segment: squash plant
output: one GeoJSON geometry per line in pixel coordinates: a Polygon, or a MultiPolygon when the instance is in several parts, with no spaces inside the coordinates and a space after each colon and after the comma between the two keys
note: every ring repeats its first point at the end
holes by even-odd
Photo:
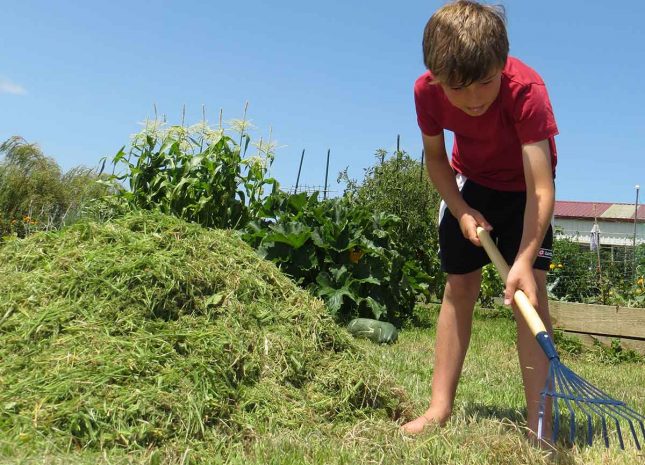
{"type": "Polygon", "coordinates": [[[342,321],[361,316],[392,321],[399,321],[410,316],[415,303],[415,294],[411,277],[417,275],[414,262],[407,263],[398,250],[395,232],[400,220],[392,214],[375,213],[351,201],[348,196],[322,201],[318,199],[318,193],[289,195],[284,193],[268,198],[260,218],[249,223],[243,236],[262,256],[275,262],[280,268],[303,286],[325,300],[330,311],[335,317],[342,321]]]}
{"type": "Polygon", "coordinates": [[[362,182],[349,177],[347,169],[339,174],[339,180],[346,184],[345,194],[352,196],[353,201],[374,212],[384,212],[394,214],[402,220],[397,224],[396,237],[401,246],[399,252],[408,260],[415,262],[423,272],[423,276],[417,275],[419,282],[424,288],[414,286],[417,292],[424,294],[429,301],[434,293],[437,298],[441,298],[445,284],[445,278],[440,268],[437,219],[440,200],[439,194],[429,181],[424,168],[418,161],[413,159],[404,151],[395,151],[390,158],[385,150],[379,149],[375,155],[377,163],[365,169],[362,182]]]}

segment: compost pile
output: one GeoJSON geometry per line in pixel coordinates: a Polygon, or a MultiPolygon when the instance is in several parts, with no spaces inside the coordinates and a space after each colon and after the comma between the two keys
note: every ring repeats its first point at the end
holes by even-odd
{"type": "Polygon", "coordinates": [[[0,430],[25,442],[37,437],[86,448],[158,446],[173,440],[201,440],[213,435],[240,438],[277,428],[301,429],[304,425],[342,420],[355,421],[368,414],[397,419],[405,403],[400,390],[381,372],[364,364],[362,350],[346,331],[335,324],[320,301],[299,288],[271,263],[263,260],[233,232],[207,229],[158,213],[137,213],[106,223],[82,222],[60,231],[36,234],[23,240],[9,240],[0,249],[0,430]]]}

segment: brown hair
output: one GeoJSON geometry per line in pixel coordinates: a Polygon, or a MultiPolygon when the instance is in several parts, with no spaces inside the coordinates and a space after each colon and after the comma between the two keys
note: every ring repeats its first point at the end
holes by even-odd
{"type": "Polygon", "coordinates": [[[443,6],[432,15],[424,30],[423,44],[424,63],[437,79],[450,85],[466,86],[474,82],[485,78],[494,69],[503,67],[507,59],[509,46],[505,23],[504,7],[485,5],[469,0],[458,0],[443,6]]]}

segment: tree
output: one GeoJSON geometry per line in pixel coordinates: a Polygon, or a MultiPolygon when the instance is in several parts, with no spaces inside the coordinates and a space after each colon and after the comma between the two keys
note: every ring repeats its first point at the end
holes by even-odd
{"type": "Polygon", "coordinates": [[[17,233],[20,237],[36,229],[48,229],[60,226],[76,216],[82,207],[88,200],[101,197],[107,193],[109,188],[96,182],[100,177],[95,171],[87,168],[76,167],[64,174],[58,165],[52,158],[45,156],[37,145],[29,143],[19,136],[14,136],[0,144],[0,155],[4,156],[0,164],[0,234],[17,233]]]}

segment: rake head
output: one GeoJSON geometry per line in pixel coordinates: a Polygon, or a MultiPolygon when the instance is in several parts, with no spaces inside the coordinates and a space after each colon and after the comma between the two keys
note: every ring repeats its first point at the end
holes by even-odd
{"type": "Polygon", "coordinates": [[[624,402],[616,400],[584,379],[562,364],[550,338],[545,334],[539,334],[537,338],[550,361],[549,372],[544,389],[541,393],[541,400],[539,413],[538,438],[543,439],[543,423],[547,396],[553,399],[553,430],[552,439],[555,444],[560,431],[560,425],[565,409],[568,410],[569,440],[573,445],[576,439],[576,416],[586,424],[580,431],[586,430],[586,443],[591,446],[593,442],[594,427],[600,427],[605,446],[609,447],[609,440],[610,432],[616,434],[621,448],[625,449],[625,443],[621,423],[628,426],[637,449],[641,451],[641,438],[645,441],[645,416],[628,407],[624,402]]]}

